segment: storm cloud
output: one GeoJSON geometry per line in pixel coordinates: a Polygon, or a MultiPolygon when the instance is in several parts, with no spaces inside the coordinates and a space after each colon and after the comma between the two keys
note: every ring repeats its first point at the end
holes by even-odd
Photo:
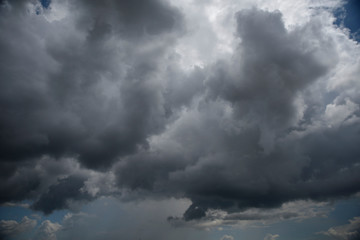
{"type": "Polygon", "coordinates": [[[72,2],[67,6],[82,9],[84,13],[63,22],[48,23],[45,19],[27,12],[31,10],[24,8],[15,17],[12,12],[16,5],[2,7],[3,16],[1,29],[9,34],[3,34],[1,41],[2,62],[1,103],[3,112],[1,122],[1,158],[10,161],[20,161],[41,156],[45,154],[57,157],[68,156],[76,156],[85,166],[93,168],[108,167],[117,157],[135,152],[138,146],[146,144],[146,138],[162,129],[166,120],[161,92],[162,84],[157,75],[164,53],[175,37],[177,28],[176,23],[180,22],[181,16],[179,12],[167,5],[157,1],[145,3],[152,8],[137,8],[135,3],[109,1],[104,5],[105,13],[95,2],[74,7],[72,2]],[[137,29],[136,37],[123,33],[120,26],[107,23],[109,17],[117,17],[116,21],[132,30],[137,29]],[[149,14],[153,14],[160,19],[151,18],[155,23],[148,20],[149,14]],[[133,12],[122,13],[124,8],[130,8],[133,12]],[[168,22],[165,26],[158,26],[157,22],[168,22]],[[75,25],[67,30],[68,24],[75,25]],[[27,43],[19,42],[25,39],[27,43]]]}
{"type": "MultiPolygon", "coordinates": [[[[0,9],[0,153],[0,203],[31,200],[31,208],[50,215],[54,210],[71,209],[103,196],[114,196],[121,201],[148,199],[186,198],[191,200],[191,204],[181,217],[172,216],[168,219],[174,226],[217,219],[225,225],[240,221],[299,219],[323,215],[298,208],[308,201],[315,205],[352,196],[360,191],[360,124],[359,46],[331,22],[323,21],[333,14],[326,9],[314,8],[314,15],[304,22],[291,25],[286,24],[287,16],[278,10],[267,10],[249,6],[225,16],[222,22],[232,34],[227,47],[232,48],[200,64],[184,63],[188,56],[200,54],[201,49],[189,50],[190,46],[197,45],[199,40],[188,37],[193,33],[185,9],[174,3],[160,0],[142,1],[52,1],[46,6],[41,1],[2,1],[0,9]]],[[[41,227],[52,239],[61,226],[44,221],[41,227]]],[[[212,41],[222,41],[220,37],[215,37],[215,29],[208,29],[208,47],[219,48],[212,41]]],[[[275,239],[279,235],[269,235],[269,239],[275,239]]]]}
{"type": "Polygon", "coordinates": [[[236,15],[238,37],[242,40],[230,61],[218,61],[212,66],[203,70],[206,76],[203,81],[204,91],[180,117],[170,126],[168,131],[154,138],[154,154],[160,155],[156,158],[148,153],[127,159],[119,164],[118,173],[119,184],[135,189],[151,190],[153,193],[175,191],[175,194],[183,194],[192,200],[193,204],[184,214],[184,220],[204,218],[208,209],[225,209],[230,212],[243,210],[251,207],[264,208],[280,207],[285,202],[303,199],[323,200],[349,196],[359,191],[359,177],[358,158],[360,153],[357,147],[359,140],[359,108],[355,98],[329,97],[327,93],[317,92],[312,97],[312,88],[324,87],[324,82],[338,62],[337,54],[334,49],[335,42],[327,37],[320,24],[315,21],[289,31],[285,28],[280,12],[270,12],[254,9],[240,11],[236,15]],[[347,109],[339,122],[332,126],[328,123],[333,106],[335,111],[342,109],[347,109]],[[314,106],[313,101],[318,101],[319,93],[323,106],[314,106]],[[321,60],[323,55],[329,55],[332,59],[325,61],[321,60]],[[126,177],[126,173],[140,173],[126,177]],[[166,153],[166,160],[161,158],[166,153]],[[146,184],[135,184],[141,182],[146,184]]]}

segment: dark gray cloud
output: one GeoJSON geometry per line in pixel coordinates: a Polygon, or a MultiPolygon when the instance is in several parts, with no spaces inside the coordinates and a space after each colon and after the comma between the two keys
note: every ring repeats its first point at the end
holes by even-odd
{"type": "MultiPolygon", "coordinates": [[[[208,229],[206,230],[216,229],[220,227],[233,226],[245,228],[254,227],[259,228],[280,222],[289,220],[298,221],[303,221],[310,218],[326,218],[331,209],[332,204],[327,202],[318,202],[306,200],[301,200],[284,203],[278,208],[249,208],[245,210],[233,212],[229,212],[219,209],[208,209],[202,214],[201,218],[197,217],[189,218],[186,215],[182,217],[169,217],[168,222],[175,227],[192,227],[198,229],[208,229]]],[[[191,205],[189,209],[194,210],[191,205]]]]}
{"type": "Polygon", "coordinates": [[[46,214],[51,214],[54,210],[69,209],[71,208],[71,201],[81,201],[85,202],[93,199],[93,197],[86,192],[83,192],[82,189],[84,186],[84,181],[86,180],[78,176],[71,176],[64,179],[59,180],[56,184],[50,186],[47,192],[41,195],[41,196],[32,206],[33,210],[38,210],[43,212],[46,214]]]}
{"type": "Polygon", "coordinates": [[[78,164],[71,159],[64,159],[58,160],[47,157],[42,158],[37,160],[31,161],[13,163],[15,170],[9,174],[3,176],[0,189],[2,194],[0,199],[2,203],[7,203],[15,201],[21,201],[25,199],[31,199],[35,200],[39,198],[43,192],[47,192],[49,187],[57,183],[59,178],[63,179],[73,175],[74,177],[86,179],[87,173],[81,173],[78,168],[78,164]]]}
{"type": "Polygon", "coordinates": [[[285,212],[271,215],[243,213],[248,209],[257,208],[269,209],[282,207],[284,203],[304,199],[319,201],[347,197],[360,191],[359,166],[359,102],[359,94],[327,85],[342,55],[336,41],[319,20],[310,20],[306,24],[286,28],[281,12],[269,12],[254,8],[240,11],[234,16],[236,21],[235,37],[238,44],[229,58],[215,59],[208,65],[185,70],[178,50],[182,35],[187,33],[182,12],[164,0],[107,1],[68,1],[63,5],[71,10],[62,17],[51,15],[52,3],[47,9],[37,10],[41,5],[34,1],[6,1],[1,7],[0,26],[2,30],[0,37],[0,130],[1,202],[33,200],[32,208],[48,214],[54,211],[92,200],[99,196],[116,194],[122,200],[175,197],[191,199],[192,204],[185,212],[182,220],[207,219],[209,210],[221,210],[227,212],[229,221],[249,219],[297,218],[299,213],[285,212]]]}
{"type": "Polygon", "coordinates": [[[178,10],[160,1],[129,2],[125,1],[114,1],[70,2],[71,6],[79,10],[82,14],[72,16],[60,23],[48,22],[41,16],[30,16],[25,10],[16,16],[11,15],[19,7],[15,2],[9,1],[10,8],[3,8],[1,22],[2,34],[0,46],[2,54],[1,75],[1,107],[2,111],[1,124],[1,160],[10,162],[39,157],[46,154],[56,157],[67,156],[77,156],[84,165],[91,168],[108,167],[117,157],[134,152],[141,145],[146,145],[146,137],[162,129],[166,120],[161,93],[161,83],[156,74],[168,45],[173,41],[171,35],[178,30],[181,24],[181,15],[178,10]],[[71,22],[78,26],[68,31],[64,29],[71,22]],[[125,32],[136,31],[136,35],[123,36],[122,27],[125,32]],[[150,47],[154,44],[162,44],[158,47],[150,47]],[[140,47],[132,43],[139,41],[140,47]]]}
{"type": "MultiPolygon", "coordinates": [[[[330,127],[327,125],[318,127],[316,121],[326,121],[334,97],[322,103],[322,109],[311,109],[314,98],[305,96],[309,94],[309,89],[318,87],[337,63],[337,54],[333,48],[335,43],[331,39],[327,39],[319,23],[315,21],[289,31],[285,27],[280,13],[251,9],[237,13],[237,33],[241,40],[240,44],[232,59],[219,62],[213,66],[205,69],[204,92],[174,124],[170,125],[169,130],[155,140],[154,152],[159,156],[154,159],[151,152],[120,163],[117,171],[119,184],[135,190],[150,190],[149,194],[162,192],[183,195],[191,199],[193,203],[184,214],[184,220],[205,218],[208,209],[222,209],[231,213],[251,208],[269,208],[280,207],[283,203],[303,199],[311,199],[319,201],[349,196],[359,191],[359,175],[358,158],[360,153],[355,144],[360,141],[358,120],[330,127]],[[333,58],[329,61],[325,61],[321,58],[325,53],[333,58]]],[[[358,118],[360,112],[354,108],[342,119],[358,118]]],[[[340,109],[350,107],[356,100],[334,104],[340,109]]],[[[295,215],[281,217],[296,217],[295,215]]]]}
{"type": "MultiPolygon", "coordinates": [[[[51,11],[52,2],[47,10],[39,11],[40,3],[33,1],[5,1],[1,9],[0,27],[3,33],[0,38],[1,63],[0,100],[1,112],[0,125],[1,197],[1,202],[18,201],[29,198],[38,199],[33,208],[49,213],[56,209],[68,207],[67,202],[70,198],[86,198],[83,194],[77,193],[86,179],[76,181],[72,178],[67,178],[54,185],[59,177],[63,178],[71,175],[72,171],[62,159],[69,157],[78,159],[84,167],[104,170],[120,157],[136,152],[139,147],[147,148],[147,137],[163,130],[171,114],[170,108],[165,103],[165,82],[158,73],[164,69],[163,63],[172,53],[168,51],[182,30],[182,16],[177,9],[162,1],[129,2],[125,1],[67,1],[67,8],[78,9],[59,21],[52,21],[47,18],[47,11],[51,11]],[[59,171],[53,171],[52,166],[43,166],[44,174],[35,167],[44,163],[43,158],[58,159],[65,167],[57,166],[59,171]]],[[[171,75],[170,70],[164,73],[171,75]]]]}
{"type": "Polygon", "coordinates": [[[2,182],[0,186],[1,198],[0,196],[1,203],[12,201],[20,201],[25,199],[34,194],[41,184],[41,179],[36,171],[26,170],[20,167],[15,174],[11,175],[11,177],[3,177],[2,182]]]}
{"type": "MultiPolygon", "coordinates": [[[[171,7],[167,2],[160,0],[156,0],[146,1],[142,0],[128,1],[119,1],[107,0],[105,1],[81,1],[80,7],[85,8],[85,20],[92,20],[94,18],[98,21],[105,21],[117,30],[122,37],[128,38],[128,37],[132,38],[147,35],[156,35],[166,33],[182,26],[182,17],[180,11],[174,7],[171,7]]],[[[100,25],[94,25],[92,33],[98,35],[102,35],[97,33],[104,33],[104,28],[100,25]]]]}

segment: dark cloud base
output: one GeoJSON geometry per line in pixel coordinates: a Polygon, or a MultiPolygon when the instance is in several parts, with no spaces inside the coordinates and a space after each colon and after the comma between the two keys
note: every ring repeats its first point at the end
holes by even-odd
{"type": "MultiPolygon", "coordinates": [[[[237,25],[235,34],[240,43],[231,58],[220,60],[202,68],[196,66],[188,73],[181,68],[175,49],[177,43],[186,32],[184,13],[164,1],[108,1],[69,1],[69,5],[76,13],[59,21],[49,22],[40,14],[31,14],[26,1],[3,1],[0,10],[0,53],[0,161],[1,170],[0,203],[29,199],[34,201],[32,208],[48,214],[60,209],[70,208],[73,202],[88,202],[102,195],[116,195],[123,200],[151,197],[163,197],[189,198],[193,202],[183,216],[186,221],[204,218],[208,209],[220,209],[232,213],[252,208],[276,208],[287,202],[303,199],[319,201],[348,197],[360,191],[360,152],[359,97],[339,91],[329,92],[324,84],[340,59],[334,39],[329,37],[321,24],[315,20],[289,30],[285,26],[280,12],[269,12],[254,8],[240,11],[235,16],[237,25]],[[94,195],[89,190],[93,176],[114,176],[116,190],[103,190],[110,186],[105,177],[97,183],[99,188],[94,195]],[[63,163],[67,158],[81,164],[75,169],[63,163]],[[345,113],[339,123],[337,112],[339,108],[345,113]]],[[[52,2],[42,1],[43,11],[50,11],[52,2]]]]}

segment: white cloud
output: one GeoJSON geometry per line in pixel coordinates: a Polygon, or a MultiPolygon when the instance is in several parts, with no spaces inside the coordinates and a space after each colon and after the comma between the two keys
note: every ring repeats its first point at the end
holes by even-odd
{"type": "Polygon", "coordinates": [[[265,240],[275,240],[280,236],[277,234],[273,234],[275,235],[271,234],[267,234],[264,239],[265,240]]]}
{"type": "Polygon", "coordinates": [[[35,239],[40,240],[57,240],[56,232],[57,232],[63,227],[58,223],[54,223],[49,220],[46,220],[42,222],[38,229],[36,233],[35,239]]]}
{"type": "Polygon", "coordinates": [[[330,237],[333,239],[342,240],[355,240],[360,238],[360,217],[353,217],[355,218],[349,220],[349,224],[333,227],[324,232],[319,233],[330,237]]]}
{"type": "Polygon", "coordinates": [[[1,220],[0,223],[0,235],[11,236],[17,235],[22,233],[30,231],[36,226],[37,222],[35,219],[31,219],[26,216],[19,222],[18,222],[14,220],[1,220]]]}
{"type": "Polygon", "coordinates": [[[345,103],[341,104],[329,104],[326,106],[325,115],[325,119],[326,119],[329,126],[336,126],[340,124],[347,124],[352,123],[355,121],[359,121],[359,117],[356,116],[356,111],[359,111],[359,105],[353,102],[348,98],[345,98],[345,103]]]}
{"type": "Polygon", "coordinates": [[[24,208],[28,208],[31,206],[27,203],[21,203],[11,202],[7,202],[2,204],[1,205],[1,206],[8,207],[19,207],[24,208]]]}
{"type": "Polygon", "coordinates": [[[234,240],[234,237],[230,235],[226,235],[222,236],[223,237],[219,240],[234,240]]]}

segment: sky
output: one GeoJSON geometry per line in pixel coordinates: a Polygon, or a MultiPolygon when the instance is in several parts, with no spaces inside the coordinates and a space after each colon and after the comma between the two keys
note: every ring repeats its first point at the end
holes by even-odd
{"type": "Polygon", "coordinates": [[[360,3],[356,0],[185,0],[181,1],[171,0],[0,0],[0,240],[63,240],[67,239],[156,240],[360,240],[360,24],[360,3]]]}

